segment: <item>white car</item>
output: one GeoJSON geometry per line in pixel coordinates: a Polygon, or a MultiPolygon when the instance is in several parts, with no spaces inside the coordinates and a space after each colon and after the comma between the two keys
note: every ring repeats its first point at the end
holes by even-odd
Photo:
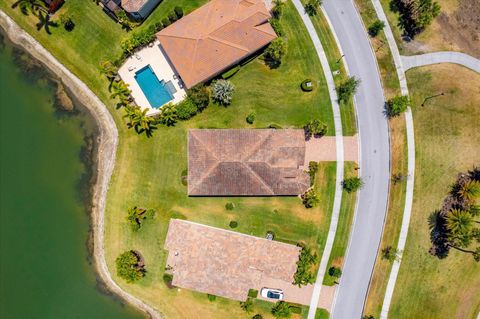
{"type": "Polygon", "coordinates": [[[278,300],[283,300],[284,296],[283,291],[279,289],[266,288],[262,288],[261,291],[261,296],[265,298],[273,299],[278,300]]]}

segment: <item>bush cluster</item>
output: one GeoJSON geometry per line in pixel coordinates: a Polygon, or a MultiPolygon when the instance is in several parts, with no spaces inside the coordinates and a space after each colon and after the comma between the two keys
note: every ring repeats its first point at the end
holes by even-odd
{"type": "Polygon", "coordinates": [[[409,97],[407,96],[401,96],[399,95],[392,98],[386,102],[386,113],[389,118],[395,117],[406,111],[408,107],[409,103],[409,97]]]}
{"type": "Polygon", "coordinates": [[[318,257],[316,253],[312,252],[310,248],[300,245],[301,249],[299,260],[297,262],[297,270],[294,276],[294,284],[300,286],[314,283],[315,279],[315,276],[312,270],[314,265],[318,262],[318,257]]]}
{"type": "Polygon", "coordinates": [[[187,95],[190,100],[197,106],[198,111],[202,111],[209,105],[210,101],[210,94],[208,89],[205,85],[201,84],[199,84],[190,89],[187,90],[187,95]]]}
{"type": "Polygon", "coordinates": [[[343,189],[349,193],[355,192],[363,186],[363,181],[358,177],[353,177],[345,179],[342,183],[343,189]]]}
{"type": "Polygon", "coordinates": [[[320,201],[319,197],[314,188],[312,188],[304,193],[301,197],[302,197],[302,202],[306,208],[314,208],[320,201]]]}
{"type": "Polygon", "coordinates": [[[328,129],[326,124],[322,122],[318,119],[314,119],[304,126],[304,130],[306,139],[310,139],[312,136],[317,138],[320,137],[324,136],[327,132],[328,129]]]}
{"type": "Polygon", "coordinates": [[[190,98],[187,98],[182,101],[176,105],[176,109],[178,118],[181,120],[187,120],[197,114],[198,110],[197,106],[196,105],[190,98]]]}
{"type": "Polygon", "coordinates": [[[144,268],[143,262],[141,260],[140,256],[135,251],[131,250],[123,253],[117,257],[116,262],[117,275],[125,280],[130,283],[134,282],[144,277],[146,272],[144,268]]]}
{"type": "Polygon", "coordinates": [[[308,172],[310,177],[310,184],[312,187],[315,181],[316,174],[318,171],[318,162],[312,161],[310,161],[309,164],[309,168],[308,172]]]}
{"type": "Polygon", "coordinates": [[[371,37],[375,37],[384,29],[385,25],[385,23],[384,22],[380,20],[375,20],[368,28],[368,32],[371,37]]]}

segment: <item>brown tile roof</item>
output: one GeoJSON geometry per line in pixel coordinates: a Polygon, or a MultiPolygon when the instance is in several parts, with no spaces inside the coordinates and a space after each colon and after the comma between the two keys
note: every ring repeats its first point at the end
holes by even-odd
{"type": "Polygon", "coordinates": [[[121,5],[124,10],[128,12],[137,12],[149,1],[147,0],[121,0],[121,5]]]}
{"type": "Polygon", "coordinates": [[[171,219],[164,247],[169,251],[167,266],[173,267],[173,286],[185,288],[242,301],[246,300],[249,289],[258,287],[262,282],[271,279],[277,279],[291,283],[296,269],[300,248],[296,246],[208,226],[176,219],[171,219]]]}
{"type": "Polygon", "coordinates": [[[188,135],[188,194],[195,196],[236,196],[259,195],[271,196],[278,195],[297,195],[302,193],[308,188],[310,183],[308,174],[298,167],[304,166],[305,148],[305,139],[303,130],[287,129],[283,130],[263,129],[191,129],[188,135]]]}
{"type": "Polygon", "coordinates": [[[213,0],[157,33],[157,37],[166,53],[187,87],[191,87],[198,83],[209,79],[234,64],[245,58],[271,42],[277,36],[268,21],[271,16],[262,0],[213,0]]]}

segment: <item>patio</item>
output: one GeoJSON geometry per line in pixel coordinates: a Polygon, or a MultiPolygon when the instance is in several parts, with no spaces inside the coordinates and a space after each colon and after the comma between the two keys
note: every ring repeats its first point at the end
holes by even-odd
{"type": "Polygon", "coordinates": [[[186,95],[184,86],[180,78],[163,53],[157,40],[154,43],[136,52],[130,57],[125,62],[120,68],[118,73],[124,82],[129,85],[129,88],[136,104],[143,109],[147,108],[148,110],[147,115],[153,115],[159,113],[161,106],[157,108],[152,107],[145,94],[135,78],[137,72],[150,65],[150,67],[160,81],[162,80],[172,88],[171,92],[174,98],[170,101],[174,104],[178,103],[184,99],[186,95]]]}

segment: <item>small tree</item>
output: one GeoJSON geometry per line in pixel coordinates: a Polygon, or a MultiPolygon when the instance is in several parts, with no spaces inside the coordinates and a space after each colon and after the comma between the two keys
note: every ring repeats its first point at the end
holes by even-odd
{"type": "Polygon", "coordinates": [[[401,96],[399,95],[394,97],[387,101],[386,106],[386,112],[388,117],[390,118],[398,116],[407,110],[409,104],[409,100],[408,96],[401,96]]]}
{"type": "Polygon", "coordinates": [[[316,253],[312,253],[309,247],[301,246],[302,248],[299,259],[297,262],[297,269],[294,275],[294,279],[293,284],[297,285],[300,287],[303,285],[312,284],[315,282],[315,278],[314,274],[312,270],[312,266],[318,261],[318,257],[316,253]]]}
{"type": "Polygon", "coordinates": [[[320,0],[308,0],[304,7],[308,15],[313,16],[317,14],[320,6],[322,3],[322,1],[320,0]]]}
{"type": "Polygon", "coordinates": [[[388,261],[392,262],[396,259],[398,254],[396,249],[389,245],[382,249],[381,253],[382,259],[388,260],[388,261]]]}
{"type": "Polygon", "coordinates": [[[342,272],[340,268],[338,267],[333,266],[329,268],[328,272],[331,277],[340,278],[342,274],[342,272]]]}
{"type": "Polygon", "coordinates": [[[314,208],[320,201],[320,199],[316,192],[314,188],[311,188],[311,189],[305,192],[301,197],[302,197],[302,201],[305,207],[308,208],[314,208]]]}
{"type": "Polygon", "coordinates": [[[198,110],[201,111],[205,109],[208,105],[210,102],[210,95],[208,89],[205,85],[201,84],[199,84],[190,89],[187,90],[187,95],[192,102],[196,105],[198,110]]]}
{"type": "Polygon", "coordinates": [[[289,304],[285,302],[281,301],[279,301],[272,307],[271,311],[272,315],[276,318],[290,318],[291,316],[291,310],[289,304]]]}
{"type": "Polygon", "coordinates": [[[240,302],[240,305],[241,309],[248,313],[254,312],[253,311],[253,302],[251,298],[246,298],[248,299],[244,302],[240,302]]]}
{"type": "Polygon", "coordinates": [[[380,20],[375,20],[368,28],[368,32],[371,37],[375,37],[384,29],[385,25],[385,23],[384,22],[380,20]]]}
{"type": "Polygon", "coordinates": [[[110,61],[106,60],[107,61],[102,61],[100,65],[100,72],[106,76],[108,80],[113,81],[113,80],[117,75],[118,68],[110,61]]]}
{"type": "Polygon", "coordinates": [[[125,113],[124,117],[130,119],[126,126],[130,129],[133,128],[139,134],[146,133],[147,137],[151,137],[155,129],[156,131],[156,120],[152,117],[146,115],[148,109],[141,110],[140,107],[127,105],[125,108],[125,113]]]}
{"type": "Polygon", "coordinates": [[[127,220],[129,221],[131,228],[133,231],[137,231],[141,228],[143,221],[153,217],[155,213],[155,210],[135,206],[130,208],[127,211],[127,220]]]}
{"type": "Polygon", "coordinates": [[[318,119],[313,119],[315,120],[311,120],[308,124],[304,126],[304,130],[306,139],[310,139],[312,136],[316,137],[320,137],[325,135],[327,132],[327,125],[318,119]]]}
{"type": "Polygon", "coordinates": [[[286,53],[287,49],[287,47],[286,42],[282,39],[284,38],[276,38],[276,39],[272,41],[265,51],[264,54],[266,64],[271,68],[276,68],[280,66],[282,61],[282,59],[286,53]]]}
{"type": "Polygon", "coordinates": [[[355,192],[363,186],[363,181],[358,177],[353,177],[345,179],[344,179],[343,183],[342,181],[343,189],[349,193],[355,192]]]}
{"type": "Polygon", "coordinates": [[[221,79],[213,82],[212,87],[212,99],[218,104],[226,106],[230,104],[232,100],[235,89],[234,85],[229,81],[227,80],[221,79]]]}
{"type": "Polygon", "coordinates": [[[248,114],[246,118],[246,122],[250,124],[253,124],[255,120],[256,116],[255,112],[252,112],[248,114]]]}
{"type": "Polygon", "coordinates": [[[116,261],[117,275],[125,280],[130,283],[137,281],[145,276],[145,271],[143,263],[139,255],[135,251],[131,250],[123,253],[117,257],[116,261]]]}
{"type": "Polygon", "coordinates": [[[165,105],[161,108],[161,112],[159,116],[159,122],[167,126],[174,126],[177,121],[178,116],[177,115],[176,107],[171,103],[165,105]]]}
{"type": "Polygon", "coordinates": [[[338,99],[340,103],[347,103],[353,96],[356,92],[361,81],[353,76],[351,77],[350,77],[342,83],[337,87],[338,99]]]}

